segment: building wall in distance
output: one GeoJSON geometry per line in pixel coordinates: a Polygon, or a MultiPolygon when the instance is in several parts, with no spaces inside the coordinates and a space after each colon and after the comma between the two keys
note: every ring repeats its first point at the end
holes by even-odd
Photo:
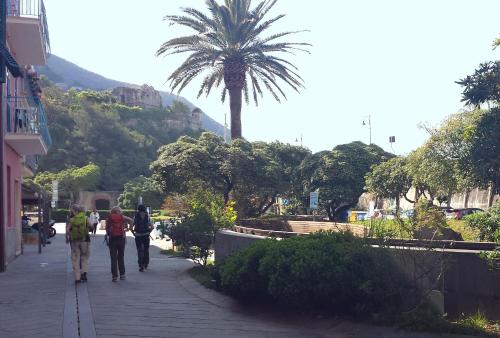
{"type": "Polygon", "coordinates": [[[131,106],[136,106],[144,108],[162,108],[162,99],[159,92],[154,89],[154,87],[145,84],[139,88],[125,87],[118,87],[113,89],[111,93],[116,98],[118,102],[124,105],[131,106]]]}

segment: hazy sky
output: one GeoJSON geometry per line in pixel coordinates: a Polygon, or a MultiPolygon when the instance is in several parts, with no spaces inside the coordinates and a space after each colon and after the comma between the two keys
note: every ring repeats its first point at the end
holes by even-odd
{"type": "MultiPolygon", "coordinates": [[[[288,14],[274,26],[277,31],[307,29],[311,31],[288,38],[312,43],[311,54],[299,54],[288,58],[296,65],[305,81],[306,88],[299,94],[284,85],[289,100],[279,104],[269,95],[265,95],[259,106],[242,106],[243,136],[252,141],[260,140],[269,141],[276,140],[293,143],[302,136],[304,146],[314,151],[330,149],[336,145],[358,140],[368,143],[369,129],[361,123],[371,114],[373,142],[390,151],[389,136],[396,136],[394,151],[398,154],[405,154],[419,146],[428,136],[417,126],[420,121],[436,125],[448,115],[462,108],[461,89],[455,81],[473,72],[480,62],[498,59],[500,51],[492,51],[491,43],[500,33],[499,19],[500,1],[496,0],[345,0],[341,1],[325,0],[280,0],[269,15],[288,14]]],[[[45,0],[48,18],[52,52],[82,67],[112,79],[139,84],[147,83],[160,90],[169,91],[165,79],[180,63],[184,57],[154,57],[155,52],[164,41],[177,36],[190,34],[191,30],[170,26],[162,20],[164,15],[180,13],[179,7],[195,7],[205,10],[205,2],[201,0],[145,0],[141,1],[121,0],[45,0]]],[[[180,93],[219,122],[223,122],[225,113],[229,114],[229,106],[220,102],[219,90],[210,97],[196,98],[201,80],[197,80],[180,93]]]]}

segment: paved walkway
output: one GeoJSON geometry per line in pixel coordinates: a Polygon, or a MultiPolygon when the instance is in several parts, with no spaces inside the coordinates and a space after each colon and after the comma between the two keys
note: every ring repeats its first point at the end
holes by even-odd
{"type": "Polygon", "coordinates": [[[128,238],[126,253],[127,280],[112,284],[109,263],[109,256],[101,231],[92,242],[89,283],[74,286],[71,270],[68,247],[64,242],[64,235],[58,235],[38,256],[35,246],[25,246],[25,253],[8,266],[8,271],[0,276],[0,338],[27,337],[111,337],[243,337],[247,338],[270,337],[276,338],[317,337],[460,337],[456,336],[404,332],[395,329],[335,320],[310,320],[297,316],[291,317],[264,309],[245,309],[231,299],[203,287],[189,277],[186,272],[193,264],[187,260],[167,257],[159,253],[160,247],[165,246],[166,241],[155,241],[151,249],[150,269],[142,274],[137,268],[135,246],[132,238],[128,238]]]}

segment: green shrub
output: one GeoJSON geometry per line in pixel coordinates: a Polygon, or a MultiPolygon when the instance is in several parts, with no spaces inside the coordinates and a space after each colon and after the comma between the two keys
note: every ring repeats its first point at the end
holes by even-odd
{"type": "Polygon", "coordinates": [[[349,233],[324,232],[311,235],[296,237],[279,241],[259,241],[248,248],[228,258],[220,268],[221,286],[236,296],[258,296],[271,299],[285,306],[306,310],[325,310],[344,314],[363,315],[380,311],[397,311],[402,301],[401,292],[406,285],[402,276],[395,267],[392,259],[385,249],[371,247],[362,240],[349,233]]]}
{"type": "Polygon", "coordinates": [[[51,215],[51,219],[55,220],[55,222],[65,222],[67,221],[68,213],[69,211],[66,209],[52,209],[50,215],[51,215]]]}
{"type": "Polygon", "coordinates": [[[182,247],[185,254],[199,264],[206,265],[210,255],[216,232],[220,229],[233,226],[236,220],[236,214],[232,202],[225,206],[223,199],[209,192],[198,191],[189,198],[186,202],[190,212],[162,223],[158,228],[162,233],[163,236],[168,236],[174,243],[174,245],[182,247]]]}
{"type": "Polygon", "coordinates": [[[260,273],[260,262],[276,244],[276,239],[257,240],[244,250],[236,252],[223,263],[219,268],[221,286],[229,291],[233,295],[241,297],[258,297],[266,294],[268,286],[268,277],[260,273]]]}
{"type": "Polygon", "coordinates": [[[498,202],[490,208],[487,212],[481,212],[468,215],[464,217],[466,224],[470,227],[479,230],[479,240],[490,241],[500,243],[500,202],[498,202]]]}

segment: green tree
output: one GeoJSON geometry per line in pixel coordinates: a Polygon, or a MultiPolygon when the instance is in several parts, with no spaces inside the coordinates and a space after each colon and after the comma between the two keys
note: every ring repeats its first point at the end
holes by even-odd
{"type": "Polygon", "coordinates": [[[411,179],[406,170],[405,169],[406,159],[403,157],[395,157],[372,167],[372,171],[365,176],[366,187],[368,191],[372,192],[378,196],[376,197],[389,198],[394,198],[396,201],[396,213],[399,213],[400,199],[406,195],[411,186],[411,179]]]}
{"type": "Polygon", "coordinates": [[[496,38],[493,42],[492,45],[493,49],[496,49],[499,45],[500,47],[500,38],[496,38]]]}
{"type": "Polygon", "coordinates": [[[406,169],[412,180],[412,184],[417,190],[417,197],[424,195],[431,200],[437,198],[442,201],[446,200],[449,202],[453,193],[457,192],[458,185],[455,172],[454,164],[450,159],[443,156],[440,152],[436,151],[436,144],[429,140],[428,142],[409,154],[407,160],[406,169]],[[430,194],[427,197],[426,193],[430,194]]]}
{"type": "Polygon", "coordinates": [[[225,203],[229,201],[229,194],[232,190],[234,185],[230,172],[230,167],[226,162],[228,158],[228,147],[221,138],[209,133],[203,133],[199,139],[188,137],[181,137],[174,143],[169,144],[162,147],[158,150],[158,158],[151,163],[151,169],[153,173],[153,177],[160,187],[166,193],[178,193],[182,194],[199,189],[212,190],[223,194],[225,203]]]}
{"type": "Polygon", "coordinates": [[[311,192],[319,189],[319,207],[326,211],[330,220],[335,220],[338,212],[338,208],[344,205],[355,206],[359,198],[364,191],[364,176],[369,172],[372,165],[385,161],[392,156],[376,145],[367,145],[361,142],[352,142],[352,143],[336,146],[331,152],[327,151],[323,151],[312,155],[305,158],[301,165],[301,174],[305,197],[311,192]]]}
{"type": "Polygon", "coordinates": [[[52,182],[56,179],[59,183],[59,193],[62,199],[66,199],[69,204],[75,203],[80,191],[85,190],[93,190],[97,188],[101,173],[100,167],[95,164],[91,163],[82,167],[73,167],[57,172],[41,172],[36,175],[34,179],[34,182],[42,187],[46,192],[52,192],[52,182]]]}
{"type": "Polygon", "coordinates": [[[480,180],[474,172],[474,162],[472,158],[473,142],[476,132],[478,122],[483,114],[481,110],[475,109],[450,115],[438,128],[424,127],[430,135],[429,139],[420,147],[408,155],[406,167],[412,179],[412,183],[417,190],[417,199],[423,194],[432,199],[437,198],[440,202],[447,200],[449,206],[452,194],[463,191],[468,191],[481,185],[480,180]]]}
{"type": "Polygon", "coordinates": [[[43,86],[45,107],[53,143],[47,155],[41,158],[40,171],[58,172],[74,166],[80,167],[92,161],[102,169],[98,187],[102,190],[122,190],[125,183],[136,177],[149,174],[149,165],[156,157],[158,147],[176,140],[182,135],[198,136],[200,131],[174,129],[166,125],[164,121],[182,118],[189,115],[189,110],[183,103],[175,102],[169,107],[162,109],[157,108],[145,109],[138,107],[130,107],[119,104],[109,92],[99,92],[88,90],[78,92],[74,90],[63,91],[45,80],[43,86]]]}
{"type": "Polygon", "coordinates": [[[238,213],[243,216],[256,216],[264,214],[276,200],[279,195],[288,196],[294,193],[294,183],[296,179],[298,165],[309,151],[301,147],[296,147],[276,142],[268,144],[263,142],[250,143],[242,139],[236,139],[227,144],[221,138],[209,133],[204,133],[197,139],[186,137],[180,138],[177,142],[164,146],[160,149],[158,159],[151,164],[153,176],[164,192],[184,194],[188,192],[203,189],[221,194],[226,204],[231,198],[235,200],[238,213]]]}
{"type": "Polygon", "coordinates": [[[472,105],[479,108],[481,104],[493,102],[497,103],[500,102],[500,61],[491,61],[480,64],[479,68],[475,70],[474,74],[468,76],[456,82],[458,84],[465,87],[462,94],[463,98],[461,99],[468,105],[472,105]]]}
{"type": "Polygon", "coordinates": [[[237,217],[237,215],[233,207],[232,203],[225,204],[221,196],[214,195],[214,194],[205,190],[198,190],[193,192],[185,197],[185,202],[188,207],[189,211],[176,219],[172,219],[169,226],[162,228],[162,232],[173,240],[176,246],[182,246],[185,254],[199,264],[206,265],[214,242],[217,231],[224,228],[228,228],[234,225],[237,217]]]}
{"type": "Polygon", "coordinates": [[[496,107],[488,111],[483,112],[477,123],[471,142],[471,154],[472,170],[474,174],[480,181],[483,187],[489,185],[491,189],[488,206],[492,205],[494,195],[500,193],[500,108],[496,107]]]}
{"type": "Polygon", "coordinates": [[[155,54],[160,55],[165,54],[192,53],[169,77],[172,89],[180,91],[190,83],[192,79],[206,71],[210,72],[205,76],[197,97],[205,93],[207,97],[213,87],[218,87],[224,80],[224,88],[222,92],[222,102],[229,93],[231,117],[231,139],[242,138],[241,121],[241,112],[243,96],[248,104],[249,92],[252,91],[254,101],[258,105],[258,96],[263,96],[263,88],[267,89],[279,103],[281,96],[286,97],[278,82],[282,81],[297,91],[304,85],[294,65],[275,53],[288,53],[300,50],[308,44],[302,43],[278,42],[280,38],[296,33],[297,31],[274,33],[267,37],[261,37],[262,33],[267,32],[271,26],[285,15],[279,15],[265,21],[265,17],[277,1],[261,1],[255,8],[251,9],[251,0],[226,0],[224,5],[220,5],[214,0],[207,0],[206,5],[210,13],[210,17],[195,8],[183,8],[184,16],[168,15],[164,18],[172,23],[194,29],[195,34],[171,39],[162,44],[155,54]]]}
{"type": "Polygon", "coordinates": [[[240,191],[240,186],[236,186],[236,193],[242,196],[235,199],[241,202],[246,202],[244,213],[249,216],[259,216],[267,212],[272,205],[276,203],[279,196],[289,199],[295,198],[297,189],[296,184],[300,164],[305,157],[310,151],[304,148],[278,142],[267,143],[263,142],[253,142],[252,147],[251,158],[254,158],[251,164],[252,175],[251,179],[247,179],[244,185],[247,191],[240,191]]]}
{"type": "Polygon", "coordinates": [[[122,208],[129,209],[136,209],[139,197],[142,197],[143,203],[148,206],[154,209],[158,209],[160,208],[165,197],[157,183],[150,177],[140,176],[124,184],[124,192],[118,197],[119,204],[122,208]]]}

